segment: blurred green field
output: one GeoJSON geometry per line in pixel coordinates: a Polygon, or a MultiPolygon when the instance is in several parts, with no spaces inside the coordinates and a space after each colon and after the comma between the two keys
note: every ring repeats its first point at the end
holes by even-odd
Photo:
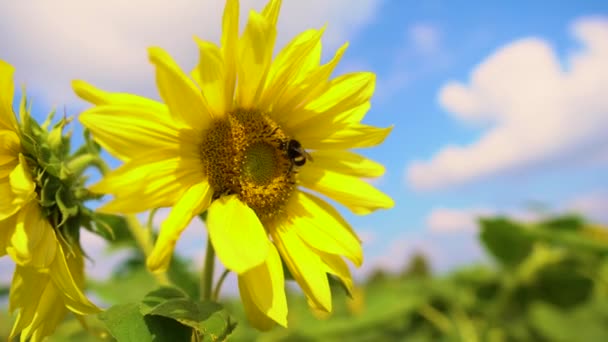
{"type": "MultiPolygon", "coordinates": [[[[516,222],[507,218],[484,219],[480,223],[480,242],[495,262],[490,265],[470,265],[444,275],[433,275],[424,255],[416,255],[400,274],[388,274],[378,271],[364,284],[360,284],[350,297],[337,282],[332,282],[334,312],[329,317],[311,312],[298,292],[289,292],[289,329],[277,328],[261,334],[248,326],[240,303],[235,298],[224,304],[238,324],[229,340],[234,341],[554,341],[608,341],[608,228],[591,225],[576,216],[563,216],[532,224],[516,222]]],[[[154,279],[144,271],[140,255],[135,256],[121,267],[107,283],[90,283],[91,292],[108,303],[137,302],[147,292],[156,287],[154,279]]],[[[100,320],[88,318],[89,332],[82,330],[79,321],[69,317],[49,341],[106,341],[114,339],[105,330],[100,320]]],[[[197,295],[196,274],[188,272],[183,261],[176,260],[170,275],[173,281],[193,297],[197,295]]],[[[6,340],[11,320],[5,312],[0,312],[0,340],[6,340]]],[[[162,341],[162,335],[154,340],[162,341]]]]}

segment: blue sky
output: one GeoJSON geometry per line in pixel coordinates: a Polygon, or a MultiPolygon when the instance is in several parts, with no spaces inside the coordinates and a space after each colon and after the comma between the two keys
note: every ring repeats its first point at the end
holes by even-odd
{"type": "MultiPolygon", "coordinates": [[[[408,255],[417,250],[427,253],[436,269],[446,270],[457,264],[481,259],[481,252],[475,242],[474,218],[503,212],[526,220],[536,217],[528,208],[538,202],[553,212],[577,210],[598,221],[608,221],[603,209],[608,206],[608,139],[601,129],[608,127],[608,105],[605,94],[608,87],[608,4],[604,1],[489,1],[320,1],[292,2],[287,0],[279,24],[279,45],[303,29],[328,24],[324,52],[329,57],[344,40],[351,43],[337,73],[366,70],[377,73],[376,93],[366,123],[382,126],[395,125],[392,133],[382,146],[360,152],[386,165],[387,175],[373,183],[396,199],[396,208],[361,217],[342,211],[363,237],[367,262],[361,275],[378,266],[393,270],[399,269],[408,255]]],[[[192,66],[197,57],[192,34],[217,41],[222,2],[178,1],[168,9],[155,3],[141,10],[137,0],[131,5],[93,1],[84,4],[63,0],[47,5],[1,3],[0,9],[9,19],[0,23],[0,57],[17,67],[17,84],[25,83],[36,104],[35,111],[40,118],[50,107],[67,108],[68,114],[75,114],[85,106],[69,92],[69,79],[81,78],[106,88],[157,97],[145,47],[155,45],[165,47],[186,69],[192,66]],[[25,14],[38,25],[23,25],[25,14]]],[[[204,245],[198,239],[180,242],[185,255],[199,256],[204,245]]],[[[250,5],[259,9],[263,0],[243,1],[241,17],[250,5]]],[[[200,227],[192,228],[192,236],[201,236],[200,227]]]]}
{"type": "MultiPolygon", "coordinates": [[[[586,48],[573,35],[573,25],[582,21],[598,21],[608,26],[608,4],[601,1],[574,2],[525,1],[503,2],[432,2],[388,1],[381,6],[375,21],[352,40],[347,62],[364,66],[377,72],[379,80],[375,105],[367,118],[368,122],[380,125],[395,124],[395,129],[384,145],[367,153],[386,164],[388,172],[379,186],[394,198],[397,204],[394,210],[360,220],[362,227],[370,227],[381,241],[398,240],[394,245],[423,250],[435,255],[436,267],[443,270],[456,263],[477,259],[480,252],[471,246],[470,219],[476,213],[502,212],[525,218],[532,215],[525,209],[537,202],[554,212],[574,210],[590,214],[594,220],[606,220],[604,216],[592,210],[608,205],[605,197],[608,184],[606,160],[595,162],[586,161],[578,155],[568,150],[575,143],[563,145],[564,158],[539,155],[523,165],[505,166],[486,176],[473,177],[468,181],[432,190],[419,190],[403,176],[413,160],[429,160],[448,144],[464,146],[478,142],[495,123],[469,124],[450,115],[450,111],[440,104],[439,97],[442,88],[449,80],[469,84],[471,74],[479,65],[500,50],[519,41],[533,37],[544,41],[553,51],[565,73],[570,68],[568,56],[574,51],[586,48]],[[435,217],[436,230],[429,226],[430,217],[435,217]],[[453,227],[451,232],[439,232],[442,226],[453,227]],[[595,202],[594,206],[582,206],[580,202],[595,202]]],[[[400,251],[375,242],[369,254],[400,251]]],[[[606,153],[605,139],[590,146],[589,153],[606,153]]],[[[598,115],[606,126],[608,114],[605,102],[598,115]]],[[[607,62],[594,66],[606,74],[607,62]]],[[[518,78],[524,83],[535,74],[518,78]]]]}

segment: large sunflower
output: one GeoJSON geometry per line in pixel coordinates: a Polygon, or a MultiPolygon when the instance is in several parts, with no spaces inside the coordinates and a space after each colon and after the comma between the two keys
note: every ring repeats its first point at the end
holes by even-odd
{"type": "Polygon", "coordinates": [[[394,201],[362,179],[383,175],[384,167],[347,149],[379,145],[391,131],[359,123],[369,108],[375,80],[373,73],[353,73],[329,79],[345,50],[345,44],[327,64],[320,64],[322,30],[308,30],[299,35],[272,59],[280,1],[271,0],[261,13],[251,11],[243,35],[238,35],[239,5],[237,0],[228,0],[224,12],[221,46],[199,39],[200,61],[189,79],[166,52],[156,47],[149,49],[149,59],[156,69],[157,86],[164,104],[130,94],[104,92],[81,81],[73,82],[76,94],[98,106],[81,113],[80,119],[103,147],[125,163],[91,188],[95,192],[111,194],[115,197],[101,209],[110,212],[134,213],[157,207],[173,206],[173,210],[161,226],[160,235],[147,263],[151,270],[167,269],[176,242],[181,232],[195,215],[208,210],[207,230],[216,253],[225,266],[238,274],[240,292],[248,317],[257,328],[268,328],[275,322],[286,325],[286,308],[281,258],[306,295],[312,308],[331,311],[331,297],[327,273],[336,275],[350,288],[352,281],[343,255],[359,267],[363,260],[361,245],[355,233],[335,209],[312,192],[327,196],[358,214],[366,214],[380,208],[391,208],[394,201]]]}
{"type": "MultiPolygon", "coordinates": [[[[83,258],[77,246],[69,246],[58,238],[57,232],[40,204],[40,186],[33,177],[34,174],[46,180],[44,172],[37,164],[37,160],[22,144],[24,135],[16,120],[12,107],[14,93],[13,76],[14,68],[0,59],[0,257],[8,254],[17,265],[15,271],[10,291],[9,303],[11,310],[19,309],[17,320],[11,332],[11,338],[21,333],[21,340],[38,341],[51,334],[68,311],[81,315],[95,313],[100,310],[86,298],[81,290],[84,284],[83,258]]],[[[24,99],[20,105],[21,118],[30,119],[26,112],[24,99]]]]}

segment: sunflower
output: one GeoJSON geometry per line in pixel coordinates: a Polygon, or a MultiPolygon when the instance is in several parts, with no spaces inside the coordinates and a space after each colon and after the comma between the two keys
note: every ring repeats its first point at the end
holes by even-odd
{"type": "MultiPolygon", "coordinates": [[[[12,330],[10,339],[21,333],[21,341],[27,340],[38,341],[51,334],[68,311],[81,315],[95,313],[100,310],[84,296],[81,289],[84,282],[82,254],[77,250],[58,238],[58,234],[41,207],[39,194],[41,190],[37,182],[33,178],[33,170],[37,170],[35,157],[25,149],[22,143],[23,133],[15,118],[12,107],[14,93],[13,76],[14,68],[0,59],[0,194],[0,257],[8,254],[17,265],[14,274],[10,292],[9,303],[11,310],[19,309],[17,320],[12,330]]],[[[21,117],[29,119],[23,99],[20,107],[21,117]]]]}
{"type": "Polygon", "coordinates": [[[327,273],[335,275],[350,289],[352,281],[344,256],[359,267],[363,260],[361,244],[354,231],[333,207],[317,195],[323,195],[345,206],[356,214],[368,214],[377,209],[393,207],[393,200],[362,179],[382,176],[384,166],[348,150],[379,145],[392,128],[377,128],[360,123],[369,108],[375,82],[375,74],[360,72],[329,79],[347,46],[342,46],[331,60],[323,65],[320,61],[323,29],[303,31],[272,59],[280,1],[271,0],[261,12],[251,11],[243,33],[238,35],[239,1],[228,0],[224,12],[221,45],[196,39],[200,52],[200,61],[189,78],[165,51],[156,47],[149,48],[149,58],[156,70],[156,79],[162,103],[130,94],[104,92],[82,81],[74,81],[73,86],[79,97],[97,105],[81,114],[80,120],[92,133],[97,142],[125,163],[90,189],[95,192],[113,195],[113,199],[99,209],[108,212],[135,213],[153,208],[173,206],[169,216],[161,225],[159,237],[146,265],[153,271],[166,270],[180,234],[194,216],[207,211],[207,228],[210,240],[221,263],[238,275],[240,293],[249,320],[259,329],[267,329],[276,322],[286,326],[286,308],[282,260],[307,297],[312,308],[331,312],[331,296],[327,273]]]}

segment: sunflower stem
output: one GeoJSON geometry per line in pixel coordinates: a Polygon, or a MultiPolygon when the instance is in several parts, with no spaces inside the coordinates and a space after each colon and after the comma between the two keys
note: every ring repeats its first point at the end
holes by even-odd
{"type": "Polygon", "coordinates": [[[212,299],[211,295],[212,291],[213,278],[215,259],[215,252],[209,236],[207,238],[207,245],[205,258],[204,265],[201,276],[200,292],[201,300],[210,300],[212,299]]]}
{"type": "MultiPolygon", "coordinates": [[[[152,237],[149,231],[142,226],[138,220],[134,215],[124,215],[127,222],[128,228],[142,252],[143,252],[146,259],[152,251],[153,247],[152,237]]],[[[171,284],[169,280],[166,273],[162,272],[160,273],[154,272],[153,274],[160,285],[166,286],[171,284]]]]}
{"type": "Polygon", "coordinates": [[[230,272],[227,268],[222,274],[219,279],[216,285],[214,290],[212,299],[215,301],[217,301],[218,300],[220,291],[224,281],[230,272]]]}

